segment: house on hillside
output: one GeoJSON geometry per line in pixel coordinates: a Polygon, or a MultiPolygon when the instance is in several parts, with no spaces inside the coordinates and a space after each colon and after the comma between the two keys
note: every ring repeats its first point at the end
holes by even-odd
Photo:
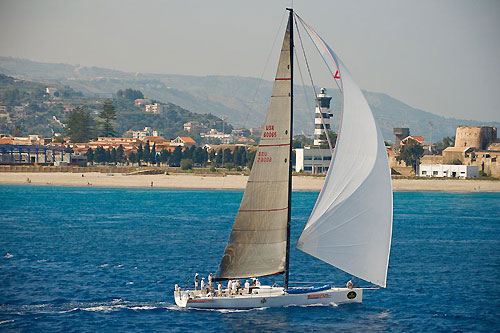
{"type": "Polygon", "coordinates": [[[152,102],[152,100],[150,99],[135,99],[134,102],[135,106],[138,107],[143,107],[148,104],[151,104],[152,102]]]}
{"type": "Polygon", "coordinates": [[[170,146],[176,147],[177,146],[186,147],[190,147],[196,144],[195,140],[190,137],[182,137],[178,136],[178,137],[172,140],[171,139],[170,146]]]}

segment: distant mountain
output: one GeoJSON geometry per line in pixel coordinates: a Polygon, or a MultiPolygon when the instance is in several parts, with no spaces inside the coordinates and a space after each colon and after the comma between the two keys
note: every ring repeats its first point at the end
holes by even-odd
{"type": "MultiPolygon", "coordinates": [[[[147,97],[178,105],[185,109],[198,113],[211,113],[220,117],[227,117],[228,121],[235,126],[254,127],[263,123],[272,87],[272,82],[248,77],[222,76],[197,76],[162,74],[131,73],[96,67],[84,67],[77,65],[43,63],[11,57],[0,57],[0,73],[31,80],[69,86],[90,96],[106,97],[110,96],[120,89],[128,88],[139,89],[147,97]]],[[[457,125],[487,125],[500,127],[499,122],[484,122],[443,117],[411,107],[385,94],[364,91],[365,95],[380,125],[386,140],[393,140],[392,127],[409,127],[412,134],[424,136],[429,141],[431,132],[429,122],[433,123],[433,141],[441,140],[444,136],[454,136],[457,125]]],[[[305,87],[307,96],[302,85],[295,88],[295,133],[311,134],[313,130],[314,112],[314,101],[311,87],[305,87]]],[[[331,88],[333,98],[332,103],[335,115],[339,107],[339,94],[331,88]]]]}

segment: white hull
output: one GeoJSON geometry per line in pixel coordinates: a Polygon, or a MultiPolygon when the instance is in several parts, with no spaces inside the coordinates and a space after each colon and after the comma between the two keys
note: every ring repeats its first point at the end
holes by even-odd
{"type": "Polygon", "coordinates": [[[293,305],[301,306],[308,305],[320,305],[354,303],[361,303],[363,288],[331,288],[326,290],[314,292],[298,294],[287,294],[282,287],[267,287],[263,286],[257,293],[239,295],[207,296],[203,296],[191,290],[174,292],[175,303],[180,307],[187,308],[214,309],[246,309],[266,307],[281,307],[293,305]]]}

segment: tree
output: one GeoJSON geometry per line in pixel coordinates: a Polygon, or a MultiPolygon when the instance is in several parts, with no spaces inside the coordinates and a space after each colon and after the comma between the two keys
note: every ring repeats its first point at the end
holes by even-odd
{"type": "Polygon", "coordinates": [[[146,141],[144,148],[143,157],[143,159],[145,163],[149,163],[151,160],[151,154],[150,156],[151,151],[149,141],[146,141]]]}
{"type": "Polygon", "coordinates": [[[170,157],[169,164],[172,166],[179,166],[182,158],[182,150],[180,146],[177,146],[174,151],[170,157]]]}
{"type": "Polygon", "coordinates": [[[111,155],[110,158],[110,162],[112,162],[116,164],[117,160],[117,152],[115,148],[112,148],[110,155],[111,155]]]}
{"type": "Polygon", "coordinates": [[[117,161],[119,162],[123,162],[124,160],[125,155],[124,153],[124,149],[123,145],[120,144],[117,150],[117,161]]]}
{"type": "Polygon", "coordinates": [[[161,151],[159,159],[161,163],[166,163],[168,160],[171,154],[170,155],[170,151],[163,149],[161,150],[163,151],[161,151]]]}
{"type": "Polygon", "coordinates": [[[156,144],[154,143],[153,142],[153,146],[151,150],[150,157],[150,161],[152,164],[156,164],[157,163],[156,148],[156,144]]]}
{"type": "MultiPolygon", "coordinates": [[[[328,141],[326,137],[325,131],[323,131],[320,136],[319,138],[320,142],[320,148],[329,148],[328,141]]],[[[326,131],[328,134],[332,148],[334,148],[336,143],[337,135],[336,133],[328,129],[326,131]]]]}
{"type": "Polygon", "coordinates": [[[93,148],[89,148],[86,153],[87,159],[87,161],[92,163],[94,160],[94,153],[92,149],[93,148]]]}
{"type": "Polygon", "coordinates": [[[116,113],[115,108],[112,101],[108,99],[103,103],[103,104],[101,112],[100,112],[99,116],[102,120],[102,129],[101,134],[106,137],[110,137],[116,135],[111,121],[116,119],[116,113]]]}
{"type": "Polygon", "coordinates": [[[144,97],[143,93],[141,91],[128,88],[124,90],[118,90],[117,95],[118,98],[122,98],[127,99],[132,101],[136,99],[143,99],[144,97]]]}
{"type": "Polygon", "coordinates": [[[112,162],[111,153],[111,148],[107,148],[109,149],[105,151],[105,160],[103,161],[108,162],[112,162]]]}
{"type": "Polygon", "coordinates": [[[182,170],[188,170],[192,169],[193,165],[193,161],[190,159],[182,159],[180,162],[180,166],[182,170]]]}
{"type": "Polygon", "coordinates": [[[410,139],[401,147],[399,156],[396,157],[397,161],[403,160],[407,166],[411,166],[415,172],[420,159],[423,155],[424,151],[422,146],[415,140],[410,139]]]}
{"type": "Polygon", "coordinates": [[[128,158],[131,163],[133,164],[137,162],[137,154],[133,152],[130,153],[128,158]]]}
{"type": "Polygon", "coordinates": [[[444,137],[442,140],[442,141],[437,142],[435,146],[436,146],[436,150],[438,154],[441,154],[443,150],[447,148],[447,147],[451,147],[454,146],[455,142],[455,137],[444,137]]]}
{"type": "Polygon", "coordinates": [[[223,164],[234,161],[233,160],[233,155],[231,149],[227,148],[223,150],[223,164]]]}
{"type": "Polygon", "coordinates": [[[66,125],[68,135],[72,143],[79,142],[88,142],[91,137],[92,121],[91,117],[85,108],[86,107],[78,107],[70,112],[66,125]]]}
{"type": "Polygon", "coordinates": [[[142,143],[140,143],[140,144],[137,151],[137,162],[140,166],[141,161],[143,158],[143,150],[142,143]]]}
{"type": "Polygon", "coordinates": [[[216,154],[215,149],[212,149],[210,152],[208,159],[211,163],[217,162],[216,161],[216,154]]]}
{"type": "Polygon", "coordinates": [[[102,146],[98,146],[96,150],[95,156],[95,160],[97,163],[101,163],[105,162],[106,156],[105,156],[106,154],[104,149],[102,146]]]}
{"type": "Polygon", "coordinates": [[[198,147],[194,150],[192,158],[194,163],[196,164],[203,165],[207,162],[208,156],[208,154],[206,150],[200,147],[198,147]]]}
{"type": "Polygon", "coordinates": [[[247,166],[250,170],[252,168],[254,160],[255,160],[256,152],[258,151],[254,150],[248,153],[248,161],[247,166]]]}

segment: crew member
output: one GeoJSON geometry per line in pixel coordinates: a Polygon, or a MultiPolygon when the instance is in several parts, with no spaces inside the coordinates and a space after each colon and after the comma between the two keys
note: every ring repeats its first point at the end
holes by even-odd
{"type": "Polygon", "coordinates": [[[248,280],[247,279],[244,286],[245,288],[245,290],[248,294],[250,289],[250,284],[248,280]]]}
{"type": "Polygon", "coordinates": [[[218,283],[217,290],[217,294],[218,296],[222,296],[222,287],[221,283],[218,283]]]}
{"type": "Polygon", "coordinates": [[[210,289],[212,289],[212,273],[209,273],[208,280],[208,284],[210,289]]]}
{"type": "Polygon", "coordinates": [[[196,291],[198,290],[199,276],[198,272],[197,274],[196,272],[194,280],[195,290],[196,291]]]}

